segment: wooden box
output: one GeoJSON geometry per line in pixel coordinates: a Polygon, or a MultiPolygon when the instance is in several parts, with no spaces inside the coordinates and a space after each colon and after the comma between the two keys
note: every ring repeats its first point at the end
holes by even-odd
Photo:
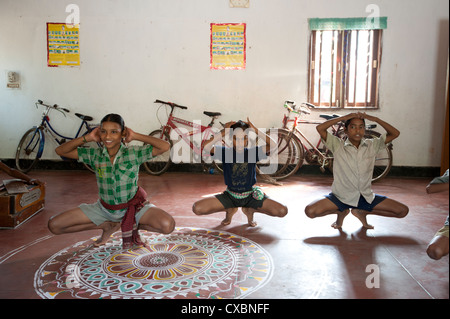
{"type": "Polygon", "coordinates": [[[41,211],[44,207],[45,201],[45,184],[39,185],[27,185],[29,192],[25,193],[11,195],[4,191],[0,192],[0,228],[15,228],[26,221],[34,215],[41,211]]]}

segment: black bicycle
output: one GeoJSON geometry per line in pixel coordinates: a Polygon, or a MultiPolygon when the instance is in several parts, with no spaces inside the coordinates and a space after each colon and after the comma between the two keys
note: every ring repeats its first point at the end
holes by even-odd
{"type": "MultiPolygon", "coordinates": [[[[40,124],[29,129],[22,137],[17,148],[15,160],[16,162],[17,169],[25,173],[31,170],[32,168],[42,156],[44,150],[46,134],[50,135],[59,145],[64,144],[67,140],[71,140],[87,134],[93,130],[97,125],[88,124],[94,119],[92,117],[78,113],[74,113],[82,121],[74,137],[68,137],[59,133],[51,126],[49,117],[50,111],[55,110],[62,113],[65,117],[70,111],[68,109],[60,107],[56,104],[52,105],[44,104],[42,100],[38,100],[35,104],[37,109],[39,105],[45,107],[40,124]]],[[[102,147],[99,143],[92,142],[84,145],[83,147],[102,147]]],[[[84,164],[85,167],[93,173],[93,169],[88,165],[84,164]]],[[[62,157],[62,159],[67,160],[66,158],[62,157]]]]}

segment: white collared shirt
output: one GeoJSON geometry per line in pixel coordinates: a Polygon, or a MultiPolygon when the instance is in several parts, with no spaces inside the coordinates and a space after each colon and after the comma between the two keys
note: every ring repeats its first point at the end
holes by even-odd
{"type": "Polygon", "coordinates": [[[372,202],[375,196],[371,188],[371,184],[376,154],[385,147],[386,134],[382,134],[379,138],[367,139],[362,138],[359,148],[356,148],[348,139],[345,141],[327,132],[327,139],[324,143],[327,148],[332,152],[334,157],[333,166],[333,174],[334,178],[332,186],[332,192],[340,201],[348,205],[357,206],[361,194],[365,198],[368,203],[372,202]]]}

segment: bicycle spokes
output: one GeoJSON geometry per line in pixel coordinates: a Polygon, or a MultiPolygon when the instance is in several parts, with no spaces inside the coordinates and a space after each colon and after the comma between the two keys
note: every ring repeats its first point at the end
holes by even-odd
{"type": "Polygon", "coordinates": [[[19,170],[23,172],[28,172],[32,167],[40,156],[42,152],[41,137],[39,130],[35,129],[31,129],[25,133],[20,142],[16,154],[16,165],[19,170]]]}
{"type": "Polygon", "coordinates": [[[23,153],[21,153],[25,156],[37,158],[36,157],[39,150],[39,145],[40,139],[39,135],[36,131],[34,134],[29,134],[26,139],[24,144],[27,145],[22,149],[23,153]]]}

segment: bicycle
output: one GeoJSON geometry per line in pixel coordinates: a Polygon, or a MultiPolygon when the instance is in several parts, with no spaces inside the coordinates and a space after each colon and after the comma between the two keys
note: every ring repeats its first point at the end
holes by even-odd
{"type": "MultiPolygon", "coordinates": [[[[38,126],[34,126],[25,133],[21,139],[18,145],[15,158],[17,169],[25,173],[29,172],[32,168],[42,156],[45,144],[45,135],[48,134],[53,137],[53,138],[59,146],[68,140],[71,140],[87,134],[96,126],[88,123],[94,119],[90,116],[84,115],[79,113],[75,113],[76,116],[82,120],[75,137],[68,137],[59,133],[51,126],[49,114],[52,109],[60,112],[65,116],[70,112],[68,109],[59,107],[57,104],[51,105],[44,104],[42,100],[38,100],[35,104],[36,108],[40,105],[46,108],[43,113],[41,122],[38,126]]],[[[85,164],[84,165],[87,169],[93,172],[92,168],[85,164]]],[[[99,147],[100,147],[99,143],[91,143],[99,147]]],[[[67,158],[60,157],[65,160],[67,158]]]]}
{"type": "MultiPolygon", "coordinates": [[[[279,147],[279,152],[291,145],[290,157],[286,161],[286,163],[275,172],[272,177],[278,179],[284,179],[296,173],[303,164],[304,160],[309,164],[318,164],[323,173],[327,167],[332,172],[333,155],[325,146],[320,138],[316,145],[311,142],[299,128],[299,124],[313,124],[317,125],[324,122],[319,121],[305,120],[299,118],[303,114],[310,114],[309,108],[316,108],[312,103],[303,103],[298,108],[294,101],[285,101],[284,106],[288,110],[288,115],[284,114],[283,124],[282,128],[276,129],[283,135],[278,141],[285,141],[279,147]],[[299,114],[294,119],[290,119],[291,113],[299,114]],[[291,127],[288,127],[291,122],[293,123],[291,127]],[[289,138],[286,142],[286,134],[289,138]]],[[[377,154],[373,173],[372,182],[378,181],[387,175],[392,166],[392,151],[393,147],[392,143],[388,143],[385,148],[377,154]]],[[[331,127],[332,134],[341,138],[345,139],[344,125],[343,121],[331,127]]],[[[371,138],[378,137],[382,134],[372,130],[378,126],[375,124],[366,125],[365,138],[371,138]]],[[[335,114],[331,115],[322,114],[318,115],[326,121],[340,116],[335,114]]]]}
{"type": "MultiPolygon", "coordinates": [[[[204,163],[203,156],[209,156],[209,154],[203,154],[203,149],[206,143],[214,133],[220,131],[214,129],[215,120],[221,116],[221,113],[205,111],[202,113],[211,118],[210,123],[206,126],[193,122],[182,119],[173,115],[175,108],[186,110],[188,107],[171,102],[162,101],[157,99],[154,103],[161,103],[160,108],[165,105],[169,105],[171,109],[166,124],[161,124],[161,128],[154,131],[148,135],[165,140],[169,142],[171,146],[170,150],[144,163],[143,165],[146,171],[152,175],[160,175],[167,171],[174,159],[178,162],[191,162],[191,152],[186,146],[193,150],[193,163],[204,163]],[[177,137],[181,138],[185,143],[178,142],[174,148],[173,141],[177,137]],[[193,130],[188,130],[182,127],[180,128],[177,124],[188,126],[193,130]]],[[[213,161],[214,166],[219,170],[221,170],[217,163],[213,161]]],[[[158,108],[157,115],[159,110],[158,108]]]]}

